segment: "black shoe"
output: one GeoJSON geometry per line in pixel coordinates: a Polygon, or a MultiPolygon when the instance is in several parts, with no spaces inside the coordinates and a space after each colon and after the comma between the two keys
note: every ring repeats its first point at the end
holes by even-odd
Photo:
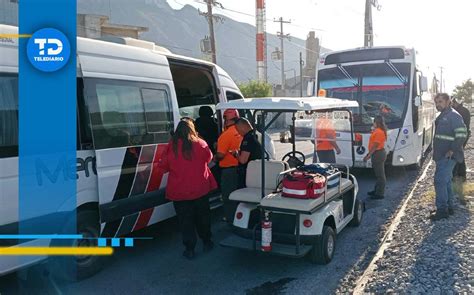
{"type": "Polygon", "coordinates": [[[445,219],[449,217],[449,212],[447,211],[436,211],[436,213],[430,216],[430,219],[433,221],[437,221],[443,219],[445,219]]]}
{"type": "Polygon", "coordinates": [[[454,215],[454,209],[453,208],[449,208],[448,211],[449,215],[454,215]]]}
{"type": "Polygon", "coordinates": [[[194,258],[195,257],[195,253],[194,250],[186,250],[183,252],[183,256],[188,259],[190,260],[194,258]]]}
{"type": "Polygon", "coordinates": [[[369,197],[372,199],[384,199],[384,196],[383,195],[379,195],[375,194],[369,197]]]}
{"type": "Polygon", "coordinates": [[[375,190],[371,191],[370,190],[367,194],[370,196],[375,196],[376,194],[375,190]]]}
{"type": "Polygon", "coordinates": [[[211,241],[207,241],[209,242],[205,242],[203,246],[203,250],[204,252],[208,252],[212,250],[214,247],[214,243],[211,241]]]}

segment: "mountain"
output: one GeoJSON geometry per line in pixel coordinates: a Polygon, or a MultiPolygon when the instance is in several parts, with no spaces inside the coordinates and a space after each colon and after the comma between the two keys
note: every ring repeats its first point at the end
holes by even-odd
{"type": "MultiPolygon", "coordinates": [[[[200,48],[200,41],[208,32],[208,25],[206,19],[198,14],[198,10],[192,6],[186,5],[179,10],[175,10],[164,0],[78,0],[78,13],[106,15],[111,16],[110,23],[132,25],[148,27],[149,31],[141,34],[141,39],[152,41],[178,54],[199,58],[203,57],[200,48]]],[[[215,25],[217,54],[217,62],[222,67],[237,81],[245,81],[256,78],[255,43],[255,27],[246,23],[239,22],[222,15],[224,23],[215,25]]],[[[294,69],[299,74],[299,51],[305,53],[305,41],[297,38],[292,38],[291,42],[285,41],[285,68],[289,70],[294,69]]],[[[279,62],[272,63],[269,57],[268,66],[268,75],[270,83],[280,83],[279,62]]],[[[281,41],[273,34],[267,34],[267,42],[268,58],[281,41]]],[[[292,72],[287,72],[287,78],[292,77],[292,72]]]]}
{"type": "MultiPolygon", "coordinates": [[[[77,13],[111,16],[109,23],[149,27],[149,31],[142,34],[141,39],[152,41],[167,48],[177,54],[199,58],[203,57],[200,48],[200,41],[208,32],[208,25],[206,19],[198,14],[198,10],[192,6],[186,5],[179,10],[175,10],[164,0],[77,0],[77,13]]],[[[217,62],[238,82],[256,78],[255,43],[256,30],[254,26],[222,16],[225,22],[215,25],[217,53],[217,62]]],[[[290,41],[285,41],[285,66],[287,79],[292,79],[294,75],[299,73],[299,51],[305,53],[305,40],[292,37],[290,41]]],[[[280,46],[280,39],[273,34],[267,34],[268,78],[271,83],[279,84],[281,80],[280,71],[280,62],[272,62],[270,53],[280,46]]],[[[18,25],[18,3],[10,0],[0,0],[0,23],[18,25]]],[[[324,48],[320,48],[322,52],[328,51],[324,48]]]]}

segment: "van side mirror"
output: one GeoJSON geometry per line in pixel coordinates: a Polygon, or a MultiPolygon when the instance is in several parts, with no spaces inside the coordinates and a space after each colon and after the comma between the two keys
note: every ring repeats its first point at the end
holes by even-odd
{"type": "Polygon", "coordinates": [[[417,107],[421,106],[421,98],[420,96],[416,96],[414,100],[414,105],[417,107]]]}
{"type": "Polygon", "coordinates": [[[419,83],[420,87],[420,91],[423,92],[427,92],[428,90],[428,82],[427,77],[423,76],[421,76],[420,79],[419,83]]]}

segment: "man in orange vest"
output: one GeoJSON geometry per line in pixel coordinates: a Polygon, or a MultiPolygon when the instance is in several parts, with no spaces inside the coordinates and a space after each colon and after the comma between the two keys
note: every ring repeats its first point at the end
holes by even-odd
{"type": "Polygon", "coordinates": [[[215,162],[219,162],[219,166],[222,172],[221,175],[221,188],[222,198],[224,205],[224,221],[232,223],[236,207],[228,200],[231,193],[239,188],[239,179],[238,168],[239,162],[234,153],[239,150],[242,141],[242,137],[237,130],[235,126],[236,121],[239,119],[239,114],[237,110],[233,109],[226,109],[223,114],[224,120],[225,130],[218,139],[217,146],[217,152],[214,158],[215,162]]]}
{"type": "Polygon", "coordinates": [[[326,117],[316,119],[316,137],[315,152],[313,158],[313,162],[316,162],[316,155],[318,160],[317,162],[324,163],[336,163],[336,154],[342,153],[336,141],[336,132],[332,123],[332,120],[326,117]]]}

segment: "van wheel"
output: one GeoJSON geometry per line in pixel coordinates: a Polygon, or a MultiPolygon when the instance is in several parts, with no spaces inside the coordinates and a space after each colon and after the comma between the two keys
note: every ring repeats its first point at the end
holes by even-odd
{"type": "Polygon", "coordinates": [[[324,226],[321,236],[317,238],[317,239],[313,244],[313,248],[310,253],[310,259],[312,263],[323,264],[328,264],[332,259],[334,255],[336,243],[336,235],[332,227],[328,226],[324,226]]]}
{"type": "MultiPolygon", "coordinates": [[[[68,281],[79,281],[95,274],[101,270],[103,266],[103,262],[104,258],[100,256],[88,255],[86,256],[75,256],[55,257],[50,259],[50,266],[52,274],[58,279],[68,281]]],[[[70,241],[68,246],[87,247],[96,247],[100,233],[100,226],[98,213],[95,211],[87,210],[77,212],[77,233],[83,236],[86,239],[75,240],[71,243],[70,241]]]]}
{"type": "Polygon", "coordinates": [[[360,225],[362,221],[364,209],[364,203],[358,199],[357,198],[354,207],[354,214],[353,218],[349,224],[351,226],[352,226],[356,227],[360,225]]]}
{"type": "Polygon", "coordinates": [[[420,159],[421,160],[414,164],[412,164],[407,166],[408,170],[415,171],[419,171],[417,170],[421,169],[422,165],[422,160],[420,159]]]}

